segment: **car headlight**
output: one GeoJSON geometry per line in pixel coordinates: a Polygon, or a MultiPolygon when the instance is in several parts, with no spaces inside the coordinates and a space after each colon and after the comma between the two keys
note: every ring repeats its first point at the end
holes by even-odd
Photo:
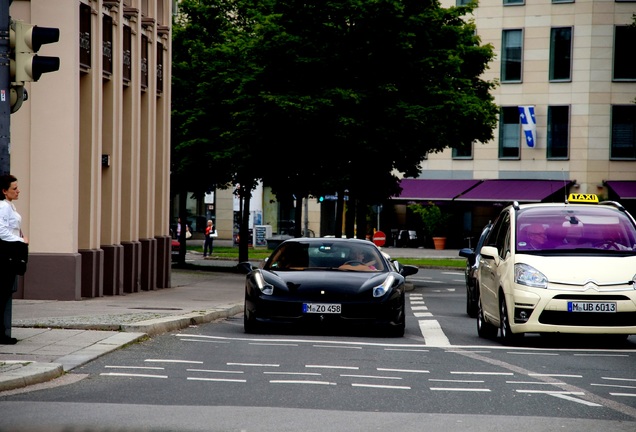
{"type": "Polygon", "coordinates": [[[547,288],[548,282],[547,278],[540,272],[533,267],[526,264],[515,264],[515,282],[519,284],[537,288],[547,288]]]}
{"type": "Polygon", "coordinates": [[[633,289],[635,289],[636,291],[636,273],[632,278],[632,283],[633,289]]]}
{"type": "Polygon", "coordinates": [[[393,284],[395,280],[395,276],[393,275],[388,275],[387,277],[382,284],[378,286],[373,289],[373,297],[381,297],[383,296],[389,291],[393,284]]]}
{"type": "Polygon", "coordinates": [[[266,282],[261,271],[256,269],[253,273],[253,277],[256,285],[258,287],[262,294],[267,295],[272,295],[274,289],[272,285],[267,283],[266,282]]]}

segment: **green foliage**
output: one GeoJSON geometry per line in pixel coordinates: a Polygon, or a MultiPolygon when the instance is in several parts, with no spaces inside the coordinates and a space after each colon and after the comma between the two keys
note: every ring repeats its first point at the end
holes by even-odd
{"type": "Polygon", "coordinates": [[[431,237],[444,236],[446,235],[447,224],[451,215],[444,214],[438,206],[431,202],[426,205],[423,205],[419,203],[410,204],[406,207],[421,219],[424,231],[426,235],[431,237]]]}
{"type": "Polygon", "coordinates": [[[420,173],[420,163],[427,153],[491,139],[498,111],[489,92],[495,84],[479,78],[494,55],[491,45],[481,45],[473,24],[464,17],[472,11],[473,5],[444,9],[435,1],[363,0],[341,0],[310,3],[287,0],[181,0],[173,31],[173,79],[172,104],[174,180],[193,190],[240,181],[247,186],[262,178],[276,193],[303,196],[329,188],[329,192],[346,189],[366,202],[379,202],[398,192],[395,171],[411,177],[420,173]],[[309,156],[298,164],[298,148],[309,149],[309,156]]]}

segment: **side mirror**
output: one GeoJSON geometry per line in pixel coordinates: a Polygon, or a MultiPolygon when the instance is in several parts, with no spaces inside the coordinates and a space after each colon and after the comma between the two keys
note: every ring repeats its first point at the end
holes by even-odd
{"type": "Polygon", "coordinates": [[[468,262],[471,266],[475,264],[476,258],[476,252],[470,248],[463,248],[459,250],[459,256],[466,258],[468,262]]]}
{"type": "Polygon", "coordinates": [[[400,274],[405,277],[418,273],[419,269],[417,266],[409,265],[402,265],[400,269],[400,274]]]}

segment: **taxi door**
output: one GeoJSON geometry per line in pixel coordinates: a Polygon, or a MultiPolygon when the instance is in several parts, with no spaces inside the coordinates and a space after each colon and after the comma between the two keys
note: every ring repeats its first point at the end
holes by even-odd
{"type": "Polygon", "coordinates": [[[510,213],[509,209],[505,209],[496,220],[491,232],[485,242],[485,246],[490,246],[494,256],[490,256],[482,254],[480,258],[479,270],[480,280],[480,293],[483,312],[489,322],[494,323],[499,323],[499,303],[498,294],[504,270],[507,266],[505,260],[510,256],[510,213]]]}

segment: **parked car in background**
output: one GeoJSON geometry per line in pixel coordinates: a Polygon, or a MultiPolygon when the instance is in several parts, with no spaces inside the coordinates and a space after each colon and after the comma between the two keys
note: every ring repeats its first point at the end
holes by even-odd
{"type": "Polygon", "coordinates": [[[466,258],[465,276],[466,292],[466,312],[470,317],[474,318],[477,316],[479,296],[479,291],[478,272],[480,251],[488,234],[489,234],[492,225],[491,221],[483,228],[475,248],[463,248],[459,250],[459,256],[466,258]]]}
{"type": "Polygon", "coordinates": [[[596,194],[571,194],[565,203],[514,204],[504,208],[495,221],[481,251],[477,280],[480,288],[477,326],[479,337],[493,338],[499,334],[504,344],[510,344],[526,333],[550,334],[554,333],[618,335],[621,339],[636,333],[636,221],[619,203],[606,201],[599,204],[596,194]]]}
{"type": "Polygon", "coordinates": [[[367,240],[325,237],[321,238],[293,238],[282,242],[261,266],[256,267],[248,262],[238,264],[246,273],[244,315],[244,328],[247,333],[263,331],[267,326],[286,325],[293,328],[322,329],[339,329],[357,326],[366,330],[376,328],[388,336],[401,337],[405,330],[405,277],[417,273],[418,267],[393,262],[376,246],[367,240]]]}
{"type": "Polygon", "coordinates": [[[180,248],[180,244],[178,240],[172,238],[171,243],[171,257],[172,261],[178,261],[180,248]]]}

